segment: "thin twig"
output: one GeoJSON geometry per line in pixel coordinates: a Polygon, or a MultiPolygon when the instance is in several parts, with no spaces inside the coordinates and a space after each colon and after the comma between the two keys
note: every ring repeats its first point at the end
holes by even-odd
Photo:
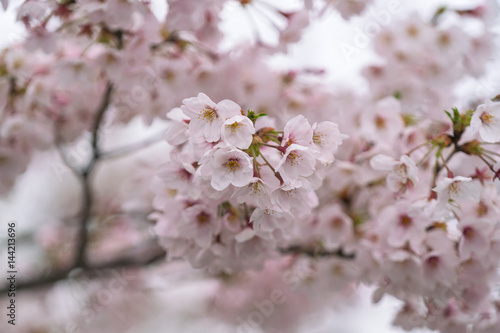
{"type": "MultiPolygon", "coordinates": [[[[440,160],[436,159],[432,184],[431,188],[434,188],[436,185],[437,178],[444,165],[439,165],[438,161],[440,160]]],[[[459,146],[456,144],[455,143],[453,151],[450,154],[444,161],[445,163],[449,163],[449,162],[451,159],[456,153],[461,151],[461,146],[459,146]]]]}
{"type": "Polygon", "coordinates": [[[154,144],[158,143],[165,135],[165,131],[161,131],[161,132],[151,137],[144,141],[136,143],[114,150],[108,152],[104,152],[99,155],[101,159],[105,159],[121,157],[147,147],[154,144]]]}

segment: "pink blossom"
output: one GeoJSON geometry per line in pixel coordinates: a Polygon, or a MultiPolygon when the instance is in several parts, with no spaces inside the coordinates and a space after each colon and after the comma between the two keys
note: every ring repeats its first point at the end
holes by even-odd
{"type": "Polygon", "coordinates": [[[395,192],[400,191],[403,189],[412,188],[418,180],[417,173],[418,169],[413,160],[408,155],[402,155],[399,161],[385,155],[380,154],[373,157],[370,161],[371,167],[377,170],[390,171],[386,179],[387,185],[390,190],[395,192]]]}
{"type": "Polygon", "coordinates": [[[293,118],[287,122],[284,128],[283,132],[283,136],[281,146],[286,148],[293,144],[300,145],[306,147],[312,146],[313,136],[313,129],[308,120],[304,116],[300,115],[293,118]]]}
{"type": "Polygon", "coordinates": [[[210,142],[215,142],[219,140],[221,135],[221,127],[224,121],[227,119],[240,114],[241,107],[229,100],[224,100],[216,104],[206,95],[201,93],[196,97],[189,98],[183,100],[182,111],[190,118],[189,127],[189,132],[194,140],[204,139],[210,142]]]}
{"type": "Polygon", "coordinates": [[[184,143],[189,140],[188,124],[190,118],[184,114],[180,108],[175,108],[167,113],[167,117],[172,120],[172,122],[166,134],[165,133],[165,138],[167,142],[173,145],[178,145],[184,143]]]}
{"type": "Polygon", "coordinates": [[[473,254],[480,257],[485,255],[488,251],[490,247],[490,239],[494,226],[488,221],[480,220],[471,218],[466,220],[460,221],[459,227],[462,233],[459,244],[459,251],[462,259],[468,259],[473,254]]]}
{"type": "Polygon", "coordinates": [[[237,115],[225,120],[223,124],[222,135],[222,140],[229,144],[241,149],[247,149],[250,145],[252,141],[252,136],[255,132],[254,126],[251,120],[247,117],[239,115],[237,115]]]}
{"type": "Polygon", "coordinates": [[[264,209],[256,208],[250,218],[250,222],[253,223],[253,228],[257,236],[273,241],[279,241],[288,238],[287,236],[293,234],[293,221],[294,217],[290,213],[269,209],[264,209]]]}
{"type": "MultiPolygon", "coordinates": [[[[303,188],[290,188],[284,187],[274,190],[271,194],[272,202],[275,202],[281,210],[286,212],[290,212],[294,214],[300,214],[307,211],[312,208],[318,205],[318,199],[317,195],[314,191],[303,188]]],[[[278,208],[276,207],[273,209],[278,210],[278,208]]]]}
{"type": "Polygon", "coordinates": [[[276,171],[279,172],[285,183],[297,187],[301,187],[300,177],[307,177],[314,173],[316,161],[315,162],[316,152],[309,148],[296,144],[291,144],[286,150],[286,151],[276,166],[276,171]]]}
{"type": "Polygon", "coordinates": [[[500,141],[500,102],[492,102],[488,100],[485,104],[482,104],[478,106],[471,119],[470,125],[471,129],[474,133],[479,132],[480,136],[484,141],[492,143],[500,141]]]}
{"type": "Polygon", "coordinates": [[[273,205],[270,194],[269,185],[259,178],[255,177],[249,182],[248,186],[243,186],[234,192],[233,196],[237,201],[241,203],[245,202],[251,204],[253,204],[262,209],[271,208],[273,205]]]}
{"type": "Polygon", "coordinates": [[[388,206],[380,212],[381,223],[387,235],[387,241],[389,245],[400,248],[404,246],[408,243],[409,247],[416,253],[422,253],[424,247],[422,243],[423,243],[426,237],[426,228],[431,224],[430,219],[414,208],[410,207],[409,203],[404,201],[394,205],[388,206]]]}
{"type": "Polygon", "coordinates": [[[446,178],[439,182],[437,186],[432,190],[437,193],[438,199],[438,205],[441,207],[448,207],[457,203],[465,198],[469,197],[475,200],[475,201],[479,201],[479,194],[480,196],[479,188],[473,183],[470,177],[457,176],[453,178],[446,178]]]}
{"type": "Polygon", "coordinates": [[[318,124],[316,123],[312,126],[313,132],[313,142],[314,146],[318,149],[320,153],[317,159],[322,162],[327,164],[333,162],[334,158],[333,154],[337,151],[338,147],[343,143],[341,142],[349,136],[343,134],[342,135],[338,129],[338,125],[331,122],[325,121],[318,124]]]}
{"type": "Polygon", "coordinates": [[[211,184],[214,189],[221,191],[227,188],[231,184],[237,187],[241,187],[249,184],[253,177],[253,165],[249,156],[245,153],[239,150],[232,148],[220,148],[214,153],[213,158],[210,163],[212,170],[211,184]]]}
{"type": "Polygon", "coordinates": [[[300,10],[287,15],[288,23],[285,29],[280,32],[279,42],[282,50],[286,50],[288,44],[298,42],[302,36],[303,31],[309,24],[308,10],[300,10]]]}
{"type": "Polygon", "coordinates": [[[459,260],[454,250],[454,247],[444,232],[439,230],[428,233],[426,242],[431,249],[428,253],[423,256],[423,278],[428,282],[426,287],[432,289],[438,284],[446,286],[450,286],[457,280],[457,270],[459,266],[459,260]]]}
{"type": "Polygon", "coordinates": [[[208,206],[201,204],[196,204],[185,209],[182,213],[182,218],[177,227],[179,232],[184,238],[191,239],[199,246],[205,248],[210,245],[214,236],[220,231],[221,223],[220,219],[216,217],[213,211],[208,206]]]}
{"type": "Polygon", "coordinates": [[[338,248],[342,245],[351,241],[353,236],[354,236],[353,223],[352,219],[344,213],[339,205],[331,205],[321,210],[318,215],[318,226],[320,234],[319,236],[323,239],[326,246],[334,248],[338,248]]]}

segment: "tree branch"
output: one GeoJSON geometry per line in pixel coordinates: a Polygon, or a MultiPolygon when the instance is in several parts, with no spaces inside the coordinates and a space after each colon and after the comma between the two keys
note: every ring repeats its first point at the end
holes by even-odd
{"type": "Polygon", "coordinates": [[[92,130],[92,140],[91,144],[92,148],[92,156],[86,168],[82,171],[80,179],[82,183],[83,191],[83,200],[81,212],[81,219],[74,263],[73,268],[80,267],[84,268],[86,265],[86,261],[85,254],[88,241],[88,225],[90,218],[93,201],[90,183],[90,176],[92,171],[100,156],[99,146],[98,148],[99,134],[104,116],[104,115],[109,105],[113,89],[112,84],[108,82],[104,96],[96,113],[92,130]]]}
{"type": "Polygon", "coordinates": [[[116,158],[137,151],[159,142],[165,135],[165,131],[161,131],[155,135],[143,141],[136,143],[114,150],[108,152],[100,153],[99,157],[103,159],[116,158]]]}
{"type": "MultiPolygon", "coordinates": [[[[160,246],[153,242],[154,243],[144,247],[132,254],[126,254],[105,262],[84,267],[80,274],[90,275],[96,272],[104,272],[119,268],[136,267],[145,267],[165,257],[166,253],[160,246]]],[[[75,266],[67,269],[58,270],[48,275],[38,277],[32,280],[16,281],[16,290],[36,288],[44,286],[69,278],[70,275],[75,268],[75,266]]],[[[8,290],[8,286],[4,286],[0,291],[0,295],[4,295],[8,290]]]]}
{"type": "Polygon", "coordinates": [[[279,252],[283,254],[300,254],[308,256],[313,258],[326,257],[337,257],[348,260],[354,260],[356,256],[354,252],[349,254],[344,252],[342,247],[335,251],[329,251],[324,249],[318,248],[310,248],[302,247],[299,245],[294,245],[296,246],[291,246],[287,248],[279,249],[279,252]]]}

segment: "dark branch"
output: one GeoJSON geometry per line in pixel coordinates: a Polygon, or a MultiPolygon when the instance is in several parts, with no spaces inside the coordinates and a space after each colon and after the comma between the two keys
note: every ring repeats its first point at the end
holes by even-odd
{"type": "MultiPolygon", "coordinates": [[[[105,113],[110,103],[111,96],[113,89],[111,83],[107,83],[106,91],[104,97],[98,110],[95,117],[92,131],[92,143],[93,157],[94,163],[99,157],[100,152],[98,145],[100,130],[105,113]]],[[[87,169],[91,169],[93,167],[93,163],[89,163],[87,169]]]]}
{"type": "Polygon", "coordinates": [[[300,254],[308,256],[313,258],[330,257],[337,257],[348,260],[355,260],[355,253],[345,253],[342,248],[335,251],[329,251],[324,249],[318,248],[312,248],[302,247],[297,245],[295,246],[291,246],[287,248],[279,249],[280,253],[285,254],[300,254]]]}
{"type": "MultiPolygon", "coordinates": [[[[91,275],[97,273],[105,273],[118,268],[144,267],[154,263],[166,256],[166,252],[156,244],[140,249],[131,255],[129,254],[123,255],[106,262],[87,266],[80,271],[77,275],[91,275]]],[[[34,279],[16,281],[16,290],[27,289],[46,286],[55,282],[70,278],[70,275],[73,275],[74,268],[71,268],[63,270],[59,270],[45,276],[41,276],[34,279]]],[[[4,295],[8,291],[8,287],[4,286],[0,291],[0,295],[4,295]]]]}
{"type": "Polygon", "coordinates": [[[81,219],[74,264],[73,268],[86,266],[86,261],[85,254],[88,241],[88,226],[91,214],[92,204],[92,197],[90,181],[90,175],[95,165],[99,158],[100,153],[98,145],[99,141],[99,134],[104,116],[105,113],[109,106],[113,88],[111,84],[108,82],[104,96],[96,113],[92,130],[92,140],[91,144],[92,148],[92,156],[87,166],[83,171],[80,178],[82,183],[83,191],[83,201],[81,211],[81,219]]]}

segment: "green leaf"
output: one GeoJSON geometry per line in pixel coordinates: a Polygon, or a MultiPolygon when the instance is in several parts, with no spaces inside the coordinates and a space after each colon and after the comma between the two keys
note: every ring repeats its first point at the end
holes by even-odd
{"type": "Polygon", "coordinates": [[[260,154],[260,144],[258,143],[253,143],[246,151],[247,154],[253,157],[258,157],[260,154]]]}
{"type": "Polygon", "coordinates": [[[247,112],[247,117],[254,123],[259,118],[268,115],[265,113],[261,113],[257,114],[253,111],[249,110],[247,112]]]}
{"type": "Polygon", "coordinates": [[[445,110],[444,112],[446,113],[452,122],[453,122],[454,119],[453,118],[451,115],[451,113],[445,110]]]}

